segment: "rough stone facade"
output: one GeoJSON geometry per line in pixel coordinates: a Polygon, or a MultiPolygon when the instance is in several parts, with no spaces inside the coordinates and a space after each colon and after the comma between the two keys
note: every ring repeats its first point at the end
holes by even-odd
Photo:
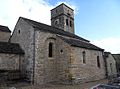
{"type": "Polygon", "coordinates": [[[83,81],[81,82],[92,81],[102,79],[105,77],[105,70],[103,56],[103,52],[94,50],[84,49],[85,48],[72,47],[71,62],[70,70],[71,70],[72,77],[76,79],[79,83],[80,82],[83,81]],[[97,61],[97,57],[99,56],[100,66],[98,67],[97,61]],[[83,62],[83,52],[85,52],[85,58],[86,56],[85,61],[86,62],[83,62]]]}
{"type": "Polygon", "coordinates": [[[117,74],[120,74],[120,65],[119,67],[120,63],[120,54],[112,54],[112,55],[114,58],[116,62],[116,66],[117,74]]]}
{"type": "MultiPolygon", "coordinates": [[[[35,82],[33,83],[36,84],[45,84],[51,82],[55,82],[55,81],[60,83],[63,82],[68,81],[72,79],[85,79],[81,81],[84,82],[102,79],[105,77],[105,72],[102,53],[104,52],[102,51],[86,49],[81,48],[72,46],[71,45],[67,43],[58,36],[61,36],[50,32],[48,32],[44,31],[44,28],[39,29],[34,28],[25,20],[21,18],[20,18],[16,26],[12,36],[11,38],[11,42],[15,43],[19,43],[22,48],[25,52],[25,57],[23,65],[22,63],[22,68],[24,72],[23,74],[25,74],[29,81],[35,82]],[[53,52],[52,53],[52,57],[49,57],[49,43],[52,43],[53,45],[53,49],[52,47],[53,52]],[[82,59],[82,54],[81,54],[84,50],[86,53],[86,64],[83,64],[82,59]],[[99,56],[100,62],[100,68],[97,67],[96,59],[98,55],[99,56]],[[94,75],[93,73],[94,71],[94,75]]],[[[62,36],[65,37],[66,39],[66,36],[62,36]]],[[[74,80],[77,81],[79,80],[74,80]]]]}
{"type": "Polygon", "coordinates": [[[66,79],[67,77],[67,73],[69,64],[70,54],[70,47],[69,45],[65,43],[61,40],[54,34],[44,32],[36,31],[36,35],[35,39],[36,37],[35,46],[35,79],[34,81],[39,84],[42,83],[42,84],[56,81],[60,81],[59,82],[66,79]],[[53,44],[53,56],[51,57],[49,57],[48,48],[50,42],[54,43],[53,44]]]}
{"type": "Polygon", "coordinates": [[[34,30],[32,26],[31,26],[26,22],[22,19],[19,19],[17,25],[16,23],[15,29],[12,35],[10,40],[12,44],[13,43],[19,43],[19,45],[20,45],[22,49],[24,49],[25,54],[24,63],[23,62],[22,67],[24,74],[25,76],[26,74],[26,78],[28,81],[32,81],[33,79],[33,64],[34,56],[33,58],[34,52],[33,53],[34,49],[34,41],[33,43],[34,37],[33,39],[34,30]]]}
{"type": "Polygon", "coordinates": [[[0,53],[0,70],[18,70],[20,66],[20,63],[19,65],[20,62],[20,56],[17,54],[12,54],[0,53]]]}
{"type": "Polygon", "coordinates": [[[117,74],[116,66],[116,62],[114,58],[111,53],[107,52],[105,52],[105,56],[106,64],[106,72],[107,76],[112,76],[117,74]]]}

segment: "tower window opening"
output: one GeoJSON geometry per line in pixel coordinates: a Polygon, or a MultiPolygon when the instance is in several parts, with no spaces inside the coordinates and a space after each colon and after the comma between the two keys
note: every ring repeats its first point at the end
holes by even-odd
{"type": "Polygon", "coordinates": [[[66,25],[68,25],[68,19],[66,19],[66,25]]]}

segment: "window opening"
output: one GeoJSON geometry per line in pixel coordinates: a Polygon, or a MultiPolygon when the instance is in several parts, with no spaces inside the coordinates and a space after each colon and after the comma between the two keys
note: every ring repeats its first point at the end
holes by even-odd
{"type": "Polygon", "coordinates": [[[20,30],[18,30],[19,35],[20,34],[20,30]]]}
{"type": "Polygon", "coordinates": [[[53,43],[49,43],[49,57],[53,57],[53,43]]]}
{"type": "Polygon", "coordinates": [[[68,25],[68,19],[66,19],[66,25],[68,25]]]}
{"type": "Polygon", "coordinates": [[[83,57],[83,63],[86,63],[86,55],[85,51],[82,53],[83,57]]]}
{"type": "Polygon", "coordinates": [[[98,55],[97,58],[97,65],[100,69],[100,60],[98,55]]]}

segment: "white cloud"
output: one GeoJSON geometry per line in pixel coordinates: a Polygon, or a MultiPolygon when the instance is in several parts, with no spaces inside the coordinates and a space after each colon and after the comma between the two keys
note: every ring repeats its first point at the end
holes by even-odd
{"type": "Polygon", "coordinates": [[[108,38],[97,40],[92,41],[92,43],[104,49],[106,49],[104,50],[112,53],[116,53],[114,54],[119,53],[120,53],[120,38],[116,37],[112,37],[108,38]]]}
{"type": "Polygon", "coordinates": [[[2,11],[0,15],[0,25],[4,25],[9,27],[12,31],[17,21],[20,16],[32,19],[40,22],[45,23],[50,25],[50,9],[51,9],[54,7],[50,5],[46,2],[42,0],[2,0],[0,3],[0,11],[2,11]]]}
{"type": "MultiPolygon", "coordinates": [[[[50,25],[50,10],[56,6],[51,5],[43,0],[1,0],[0,5],[0,9],[1,13],[0,14],[0,25],[4,25],[9,27],[11,31],[12,29],[12,32],[17,21],[20,16],[24,17],[40,22],[50,25]]],[[[71,6],[75,8],[76,7],[71,4],[66,4],[70,6],[71,6]]],[[[59,4],[61,3],[63,2],[59,2],[59,4]]],[[[65,1],[64,3],[66,3],[65,1]]]]}

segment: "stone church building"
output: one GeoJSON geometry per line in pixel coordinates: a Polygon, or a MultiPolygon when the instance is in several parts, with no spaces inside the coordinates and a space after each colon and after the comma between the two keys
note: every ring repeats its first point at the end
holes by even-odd
{"type": "MultiPolygon", "coordinates": [[[[104,50],[92,44],[87,40],[74,34],[74,10],[64,4],[62,4],[51,10],[51,26],[41,23],[22,17],[20,17],[17,23],[11,36],[10,35],[10,31],[6,29],[6,37],[3,39],[0,38],[0,41],[3,41],[6,39],[3,43],[3,47],[4,46],[4,42],[8,48],[10,48],[10,50],[5,50],[7,51],[2,53],[0,49],[0,55],[6,53],[4,54],[8,54],[8,59],[10,59],[14,62],[11,68],[12,69],[19,69],[26,80],[34,83],[35,84],[44,84],[52,82],[64,83],[67,81],[84,82],[99,80],[105,78],[106,70],[105,72],[104,54],[104,50]],[[7,46],[8,43],[9,46],[7,46]]],[[[2,48],[1,43],[0,44],[0,48],[2,48]]]]}

